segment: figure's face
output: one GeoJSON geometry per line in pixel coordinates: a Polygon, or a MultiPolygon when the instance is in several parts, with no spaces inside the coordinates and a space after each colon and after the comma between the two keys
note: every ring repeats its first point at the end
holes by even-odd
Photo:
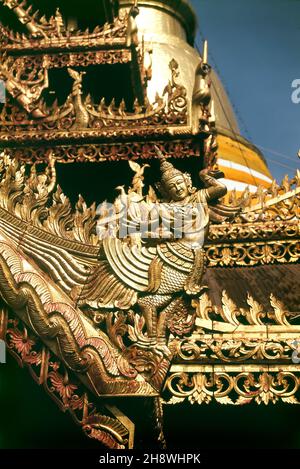
{"type": "Polygon", "coordinates": [[[185,199],[189,194],[189,192],[187,184],[183,176],[179,175],[178,175],[168,181],[165,185],[165,188],[169,194],[171,199],[175,201],[180,201],[185,199]]]}

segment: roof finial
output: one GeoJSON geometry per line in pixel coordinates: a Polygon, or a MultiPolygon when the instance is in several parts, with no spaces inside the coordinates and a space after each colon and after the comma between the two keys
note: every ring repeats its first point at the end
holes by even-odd
{"type": "Polygon", "coordinates": [[[207,64],[208,62],[208,42],[209,41],[205,40],[203,46],[203,64],[207,64]]]}

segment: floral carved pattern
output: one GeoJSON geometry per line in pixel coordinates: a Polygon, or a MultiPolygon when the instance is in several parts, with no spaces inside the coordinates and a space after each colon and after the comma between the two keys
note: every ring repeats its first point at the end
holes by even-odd
{"type": "Polygon", "coordinates": [[[275,373],[264,372],[251,372],[231,373],[225,372],[203,373],[171,373],[167,380],[165,387],[166,404],[174,404],[182,402],[186,399],[192,404],[206,404],[216,401],[221,404],[238,405],[248,404],[253,401],[259,404],[263,404],[276,403],[280,401],[292,404],[300,404],[299,397],[299,379],[294,372],[284,371],[275,373]]]}
{"type": "Polygon", "coordinates": [[[68,411],[78,425],[82,427],[85,434],[90,438],[96,439],[101,444],[112,449],[121,449],[128,448],[129,430],[122,423],[113,416],[105,415],[109,412],[93,400],[86,388],[44,344],[20,320],[15,318],[11,311],[2,305],[0,311],[0,336],[6,340],[9,351],[18,362],[20,366],[26,366],[36,382],[44,388],[47,393],[56,403],[62,411],[68,411]]]}

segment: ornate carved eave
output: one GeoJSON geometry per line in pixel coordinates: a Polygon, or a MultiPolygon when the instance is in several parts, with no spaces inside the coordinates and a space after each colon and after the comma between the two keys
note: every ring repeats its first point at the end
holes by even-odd
{"type": "MultiPolygon", "coordinates": [[[[118,147],[132,141],[136,143],[138,154],[143,150],[143,139],[147,138],[148,149],[148,158],[155,155],[154,147],[150,145],[149,138],[157,142],[160,138],[175,140],[174,146],[180,145],[184,152],[184,147],[192,154],[199,156],[202,139],[207,138],[207,132],[200,133],[194,138],[190,120],[189,105],[184,87],[178,83],[178,65],[174,60],[170,64],[171,77],[165,88],[162,98],[157,95],[154,103],[150,103],[146,100],[145,105],[141,105],[137,98],[133,104],[134,110],[129,112],[123,99],[117,106],[114,100],[107,105],[104,98],[96,105],[89,94],[84,100],[81,96],[82,75],[71,68],[72,63],[76,65],[76,54],[67,54],[64,62],[62,57],[56,57],[59,63],[51,62],[51,57],[45,56],[41,60],[48,64],[46,68],[36,65],[30,75],[31,81],[35,76],[29,87],[25,71],[30,58],[13,60],[9,58],[2,64],[2,73],[7,79],[6,85],[9,97],[0,114],[0,143],[15,150],[14,154],[18,159],[26,161],[42,161],[47,159],[47,152],[52,149],[57,156],[58,161],[79,161],[99,161],[112,158],[118,159],[118,147]],[[45,103],[42,97],[43,90],[48,87],[48,69],[52,66],[68,67],[69,73],[74,81],[72,91],[64,104],[59,106],[56,100],[49,108],[45,103]],[[102,145],[111,141],[115,142],[117,131],[119,141],[113,145],[102,145]],[[39,143],[39,151],[34,147],[39,143]],[[46,150],[43,156],[43,144],[46,150]],[[75,159],[72,153],[77,154],[75,159]]],[[[115,54],[95,52],[95,57],[101,61],[104,57],[115,57],[115,54]]],[[[93,60],[92,53],[88,53],[88,63],[93,60]]],[[[214,146],[212,141],[208,147],[207,152],[214,146]]]]}
{"type": "Polygon", "coordinates": [[[43,142],[49,146],[52,142],[72,144],[71,143],[110,140],[115,138],[117,126],[122,139],[132,136],[155,134],[154,125],[162,123],[164,130],[158,131],[158,135],[170,133],[168,126],[187,126],[186,107],[183,90],[174,80],[177,75],[176,64],[172,67],[172,80],[168,85],[163,98],[158,96],[152,105],[147,101],[145,90],[151,75],[151,61],[147,64],[146,56],[151,54],[138,41],[135,23],[135,7],[121,17],[115,18],[113,23],[98,27],[92,32],[68,31],[58,10],[49,21],[44,18],[38,20],[38,14],[31,15],[30,8],[24,11],[24,2],[7,1],[3,3],[13,11],[28,30],[30,36],[9,34],[2,26],[2,34],[9,36],[12,45],[2,40],[2,61],[0,69],[0,75],[6,86],[7,100],[1,111],[0,140],[4,146],[17,147],[28,146],[43,142]],[[89,94],[83,98],[82,94],[83,72],[72,69],[73,66],[82,69],[92,65],[113,65],[116,64],[129,65],[134,101],[128,105],[123,98],[116,106],[114,98],[109,104],[104,97],[97,105],[89,94]],[[46,103],[44,99],[46,90],[53,94],[58,90],[52,90],[48,75],[50,69],[67,69],[74,82],[72,91],[64,103],[59,105],[57,99],[46,103]],[[167,117],[167,106],[169,106],[169,121],[167,117]]]}
{"type": "Polygon", "coordinates": [[[300,227],[299,223],[300,211],[300,174],[298,170],[295,177],[290,182],[286,176],[279,187],[275,180],[269,190],[258,188],[257,192],[252,194],[247,189],[238,199],[234,193],[231,196],[231,203],[235,206],[240,206],[241,210],[231,223],[226,223],[211,226],[207,248],[208,265],[212,267],[223,266],[252,266],[262,264],[287,263],[295,263],[299,261],[300,255],[300,227]]]}
{"type": "Polygon", "coordinates": [[[148,158],[154,156],[154,144],[160,143],[167,150],[167,144],[177,155],[202,157],[206,166],[213,166],[217,147],[214,108],[211,98],[209,74],[211,69],[207,63],[207,53],[197,69],[194,93],[191,102],[187,99],[187,90],[180,82],[180,67],[174,59],[170,63],[170,77],[161,96],[157,94],[153,102],[149,102],[147,96],[147,84],[152,76],[152,51],[145,46],[144,41],[139,41],[135,18],[139,9],[134,5],[124,16],[115,18],[112,24],[107,24],[91,33],[73,32],[68,31],[58,10],[48,21],[24,9],[24,2],[9,0],[4,2],[27,28],[29,36],[15,35],[2,28],[2,33],[7,39],[3,44],[0,77],[5,81],[7,99],[0,113],[0,144],[13,150],[14,156],[24,161],[45,161],[47,151],[54,151],[59,161],[91,161],[114,160],[134,157],[148,158]],[[126,102],[126,96],[117,100],[103,97],[99,100],[90,95],[81,96],[86,73],[81,70],[92,65],[108,65],[121,64],[130,68],[133,96],[132,102],[126,102]],[[72,91],[62,104],[54,96],[57,90],[51,88],[49,72],[54,69],[66,69],[73,80],[72,91]],[[129,154],[129,145],[134,143],[129,154]]]}
{"type": "Polygon", "coordinates": [[[102,27],[98,26],[92,31],[68,30],[58,8],[55,14],[48,19],[37,11],[32,12],[32,6],[26,7],[26,1],[2,0],[2,4],[13,12],[19,21],[26,28],[28,32],[23,34],[12,31],[2,25],[0,26],[1,42],[0,50],[19,54],[33,51],[44,53],[47,51],[68,51],[98,48],[110,49],[126,47],[127,41],[126,37],[127,35],[128,15],[118,16],[114,18],[112,14],[110,15],[111,23],[105,23],[102,27]]]}
{"type": "Polygon", "coordinates": [[[270,298],[270,309],[266,310],[248,294],[247,300],[248,308],[238,308],[233,300],[223,290],[221,307],[214,306],[207,293],[194,303],[197,312],[196,329],[191,336],[182,341],[175,339],[169,345],[174,351],[174,360],[165,384],[164,395],[166,404],[174,404],[182,402],[186,399],[193,403],[208,403],[215,401],[223,404],[240,405],[253,401],[259,404],[275,403],[279,401],[296,404],[300,403],[299,357],[298,359],[300,329],[299,320],[300,312],[290,313],[278,299],[272,294],[270,298]]]}

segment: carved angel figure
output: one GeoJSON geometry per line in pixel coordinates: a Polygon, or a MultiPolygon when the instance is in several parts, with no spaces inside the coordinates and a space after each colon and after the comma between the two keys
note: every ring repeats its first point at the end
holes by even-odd
{"type": "MultiPolygon", "coordinates": [[[[85,285],[80,296],[81,306],[88,306],[99,311],[126,310],[137,309],[144,317],[147,333],[139,346],[166,348],[167,329],[183,330],[189,315],[189,303],[188,298],[200,294],[202,286],[202,278],[205,266],[205,255],[203,247],[209,224],[210,212],[209,204],[225,195],[227,191],[226,186],[210,175],[207,170],[201,170],[200,175],[205,187],[198,190],[193,187],[190,175],[183,173],[177,169],[160,154],[161,179],[157,186],[163,198],[159,201],[152,201],[141,196],[141,185],[137,184],[138,191],[129,190],[127,195],[123,187],[117,203],[117,215],[109,214],[104,221],[118,219],[117,229],[109,231],[109,236],[103,237],[99,263],[92,273],[85,285]],[[135,242],[138,236],[140,242],[135,242]]],[[[222,205],[214,208],[216,217],[229,215],[222,205]]]]}

